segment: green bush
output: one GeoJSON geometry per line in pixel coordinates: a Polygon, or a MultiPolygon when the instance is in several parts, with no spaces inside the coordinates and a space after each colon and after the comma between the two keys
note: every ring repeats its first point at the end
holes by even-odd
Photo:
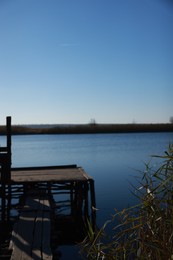
{"type": "Polygon", "coordinates": [[[139,187],[135,189],[135,196],[138,196],[139,200],[139,204],[115,213],[111,221],[106,222],[103,227],[95,232],[92,230],[90,224],[89,227],[88,236],[82,244],[82,254],[88,259],[147,259],[162,259],[173,259],[173,144],[171,144],[163,156],[154,156],[161,160],[159,167],[155,170],[148,164],[146,164],[146,168],[139,180],[139,187]],[[109,222],[113,224],[116,223],[112,231],[113,234],[109,243],[106,239],[105,228],[109,222]]]}

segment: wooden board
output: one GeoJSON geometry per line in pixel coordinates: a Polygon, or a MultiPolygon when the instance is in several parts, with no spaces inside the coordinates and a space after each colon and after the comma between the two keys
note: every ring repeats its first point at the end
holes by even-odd
{"type": "Polygon", "coordinates": [[[30,168],[26,169],[14,170],[12,168],[11,175],[11,179],[12,183],[16,183],[35,182],[61,182],[82,181],[86,181],[92,178],[86,174],[84,170],[80,167],[75,167],[77,168],[70,168],[64,169],[66,168],[59,169],[61,168],[55,169],[43,169],[45,168],[39,169],[34,169],[30,168]]]}
{"type": "Polygon", "coordinates": [[[47,197],[41,196],[40,198],[32,197],[27,197],[25,205],[21,213],[18,221],[15,225],[13,230],[12,237],[10,245],[10,249],[12,250],[11,260],[21,260],[28,259],[26,260],[37,259],[41,259],[48,260],[52,259],[52,254],[50,246],[50,203],[47,197]]]}

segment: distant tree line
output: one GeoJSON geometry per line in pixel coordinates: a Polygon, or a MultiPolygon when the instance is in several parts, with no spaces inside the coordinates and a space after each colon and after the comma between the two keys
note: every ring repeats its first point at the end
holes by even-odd
{"type": "MultiPolygon", "coordinates": [[[[50,126],[46,128],[45,125],[43,128],[41,127],[19,126],[12,125],[12,133],[13,135],[32,134],[78,134],[93,133],[91,134],[98,133],[122,133],[143,132],[173,132],[173,124],[132,124],[134,123],[128,124],[98,124],[94,121],[93,121],[88,124],[71,125],[65,126],[67,125],[59,125],[50,127],[50,126]]],[[[4,126],[0,126],[0,135],[4,135],[6,132],[6,127],[4,126]]]]}

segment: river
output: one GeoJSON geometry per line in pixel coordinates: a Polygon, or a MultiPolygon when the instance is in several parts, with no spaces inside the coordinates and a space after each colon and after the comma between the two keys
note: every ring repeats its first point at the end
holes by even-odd
{"type": "MultiPolygon", "coordinates": [[[[121,209],[135,203],[136,199],[131,192],[132,188],[130,183],[136,183],[135,176],[139,175],[139,171],[145,170],[144,163],[151,161],[151,155],[162,155],[167,148],[169,143],[173,142],[173,133],[141,133],[107,134],[89,134],[53,135],[17,135],[12,137],[12,167],[29,166],[62,165],[71,164],[77,164],[78,166],[82,166],[87,173],[94,178],[95,182],[97,213],[97,223],[100,227],[114,212],[114,208],[121,209]]],[[[4,145],[5,141],[5,137],[0,135],[0,144],[4,145]]],[[[157,164],[157,159],[152,159],[151,164],[157,164]]],[[[65,256],[61,259],[68,259],[68,256],[65,256]]]]}

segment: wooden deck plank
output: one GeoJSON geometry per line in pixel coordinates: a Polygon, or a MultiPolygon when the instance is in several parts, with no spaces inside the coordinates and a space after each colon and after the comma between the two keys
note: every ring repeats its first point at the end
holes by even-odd
{"type": "Polygon", "coordinates": [[[45,260],[51,260],[52,258],[52,253],[50,245],[51,238],[50,235],[51,226],[50,215],[50,201],[45,197],[44,201],[43,202],[43,214],[42,218],[43,222],[42,223],[42,258],[45,260]]]}
{"type": "Polygon", "coordinates": [[[33,237],[33,233],[35,218],[35,214],[32,212],[23,212],[20,216],[18,223],[17,223],[14,231],[12,251],[11,260],[22,259],[32,259],[31,256],[31,249],[33,237]]]}
{"type": "Polygon", "coordinates": [[[33,175],[40,176],[38,175],[48,176],[46,175],[54,176],[58,175],[58,178],[63,176],[64,177],[63,175],[67,175],[69,177],[73,177],[82,178],[83,176],[80,171],[72,170],[71,171],[67,170],[37,170],[33,171],[33,170],[28,171],[30,170],[25,171],[21,170],[22,171],[12,171],[13,176],[21,176],[21,178],[24,174],[28,176],[33,175]]]}
{"type": "Polygon", "coordinates": [[[87,178],[83,171],[79,170],[73,170],[69,171],[69,169],[67,170],[51,170],[27,171],[11,172],[11,181],[14,182],[18,183],[23,182],[59,182],[82,181],[86,181],[90,178],[89,177],[87,178]]]}
{"type": "Polygon", "coordinates": [[[21,232],[21,239],[23,235],[23,239],[24,247],[23,249],[21,244],[21,248],[22,252],[21,260],[28,259],[26,260],[34,259],[31,257],[32,243],[33,242],[29,242],[33,240],[33,232],[35,223],[35,214],[32,213],[34,212],[27,212],[27,215],[26,213],[21,215],[23,215],[22,218],[24,218],[23,225],[20,224],[21,232]],[[25,214],[25,218],[24,216],[25,214]]]}
{"type": "Polygon", "coordinates": [[[43,214],[41,210],[40,210],[37,212],[37,216],[35,222],[34,234],[33,238],[32,251],[32,258],[35,259],[41,259],[42,257],[42,214],[43,214]]]}
{"type": "Polygon", "coordinates": [[[50,231],[51,227],[50,220],[50,212],[44,211],[44,217],[43,215],[44,220],[43,222],[42,239],[42,255],[43,259],[47,260],[52,259],[52,253],[50,245],[50,231]]]}
{"type": "Polygon", "coordinates": [[[11,260],[22,260],[26,259],[28,260],[35,259],[52,260],[52,254],[50,246],[50,210],[51,210],[50,206],[50,202],[47,196],[40,195],[40,197],[38,192],[38,197],[32,196],[28,197],[25,202],[25,205],[22,210],[18,221],[15,225],[13,231],[12,236],[12,240],[9,249],[13,250],[11,256],[11,260]]]}
{"type": "MultiPolygon", "coordinates": [[[[87,175],[83,168],[79,167],[75,167],[69,168],[70,167],[64,168],[60,168],[57,166],[58,168],[40,167],[36,168],[38,167],[32,168],[33,167],[23,168],[12,168],[11,171],[11,184],[15,184],[34,182],[53,182],[58,183],[69,182],[73,182],[78,181],[76,182],[85,181],[92,179],[89,175],[87,175]]],[[[1,175],[0,177],[0,183],[1,181],[1,175]]]]}

